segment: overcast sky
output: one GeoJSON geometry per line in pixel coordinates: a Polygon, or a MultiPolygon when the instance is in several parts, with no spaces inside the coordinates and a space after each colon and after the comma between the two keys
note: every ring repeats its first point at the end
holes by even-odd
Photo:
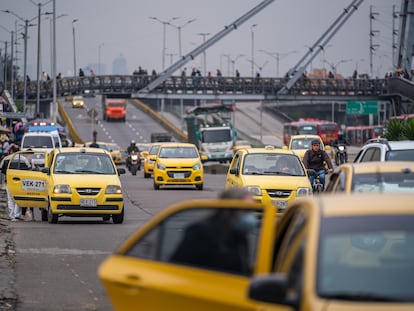
{"type": "MultiPolygon", "coordinates": [[[[163,23],[149,18],[154,16],[161,21],[169,21],[173,18],[180,17],[170,23],[181,27],[183,56],[202,43],[203,37],[200,33],[208,34],[206,40],[263,1],[257,0],[107,0],[56,0],[56,16],[65,15],[56,19],[57,35],[57,71],[66,76],[72,76],[74,67],[72,22],[75,18],[76,60],[78,68],[98,63],[99,58],[106,67],[106,74],[112,74],[112,62],[119,57],[126,58],[129,74],[139,66],[149,70],[162,71],[163,23]]],[[[236,30],[230,33],[206,51],[206,69],[214,75],[219,67],[225,75],[233,75],[233,67],[228,60],[233,58],[235,66],[243,76],[251,76],[252,46],[252,31],[254,35],[254,55],[255,71],[262,67],[262,76],[277,76],[277,62],[275,53],[279,53],[279,76],[283,75],[298,62],[308,49],[317,40],[352,1],[348,0],[277,0],[251,18],[236,30]]],[[[369,72],[370,56],[370,25],[369,14],[371,5],[376,18],[372,23],[375,33],[373,44],[377,46],[373,60],[373,74],[380,77],[392,70],[393,4],[399,14],[401,0],[366,0],[332,39],[325,49],[325,53],[320,53],[311,64],[313,68],[328,68],[337,64],[337,72],[349,77],[357,66],[359,72],[369,72]]],[[[31,19],[38,16],[37,0],[1,0],[1,10],[9,10],[23,18],[31,19]]],[[[50,18],[44,15],[41,24],[41,69],[50,73],[50,18]]],[[[179,51],[178,29],[166,25],[166,43],[165,68],[177,60],[179,51]]],[[[33,79],[36,75],[37,53],[37,26],[31,26],[29,30],[28,51],[28,72],[33,79]]],[[[13,15],[0,12],[0,41],[10,40],[10,35],[3,28],[14,30],[16,19],[18,29],[22,23],[13,15]]],[[[203,55],[186,64],[187,68],[198,67],[203,73],[203,55]]],[[[23,69],[23,40],[19,41],[18,65],[23,69]]],[[[52,12],[52,1],[43,0],[42,12],[52,12]]],[[[2,54],[4,54],[4,43],[0,43],[2,54]]],[[[399,27],[399,20],[395,19],[395,28],[399,27]]]]}

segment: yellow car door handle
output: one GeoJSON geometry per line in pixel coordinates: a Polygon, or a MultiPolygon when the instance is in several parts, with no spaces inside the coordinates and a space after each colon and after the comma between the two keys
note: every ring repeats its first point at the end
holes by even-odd
{"type": "Polygon", "coordinates": [[[18,177],[13,177],[13,180],[16,181],[20,181],[20,178],[18,177]]]}

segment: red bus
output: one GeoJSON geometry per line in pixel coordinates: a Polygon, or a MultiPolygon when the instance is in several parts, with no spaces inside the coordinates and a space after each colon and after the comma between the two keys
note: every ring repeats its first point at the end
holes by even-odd
{"type": "Polygon", "coordinates": [[[385,131],[385,127],[382,125],[370,125],[366,126],[352,126],[346,127],[345,131],[345,135],[347,142],[348,142],[352,145],[360,145],[364,144],[367,140],[380,137],[383,135],[385,131]]]}
{"type": "Polygon", "coordinates": [[[325,120],[321,120],[313,118],[301,118],[297,121],[288,122],[283,124],[283,141],[285,145],[289,145],[290,137],[293,135],[299,135],[306,134],[319,135],[324,143],[330,145],[334,140],[338,139],[339,125],[335,122],[325,120]]]}

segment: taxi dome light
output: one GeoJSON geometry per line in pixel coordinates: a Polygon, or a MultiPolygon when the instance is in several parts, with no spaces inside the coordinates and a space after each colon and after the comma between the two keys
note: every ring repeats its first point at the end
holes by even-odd
{"type": "Polygon", "coordinates": [[[267,145],[266,144],[265,149],[274,149],[276,148],[272,145],[267,145]]]}

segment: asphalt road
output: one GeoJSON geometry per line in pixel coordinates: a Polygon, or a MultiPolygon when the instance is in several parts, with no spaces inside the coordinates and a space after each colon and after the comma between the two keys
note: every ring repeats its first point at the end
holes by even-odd
{"type": "MultiPolygon", "coordinates": [[[[201,198],[215,198],[224,187],[225,175],[205,174],[204,191],[198,191],[190,187],[173,188],[153,190],[151,179],[145,179],[141,170],[136,177],[128,173],[121,176],[125,201],[125,222],[117,226],[111,222],[104,222],[98,218],[73,218],[65,217],[59,218],[59,223],[55,225],[40,221],[40,211],[35,210],[36,222],[9,222],[9,227],[12,231],[15,249],[14,264],[16,278],[14,286],[16,290],[18,304],[14,310],[22,311],[73,310],[112,310],[110,302],[97,275],[97,270],[100,263],[110,254],[133,232],[157,212],[176,202],[201,198]]],[[[125,148],[131,139],[137,139],[141,134],[143,139],[149,139],[151,131],[163,131],[157,123],[131,106],[126,123],[118,122],[92,124],[86,114],[86,109],[73,109],[68,102],[64,104],[82,138],[87,141],[94,129],[98,130],[98,140],[115,141],[125,148]]],[[[99,109],[100,103],[97,98],[87,98],[87,106],[99,109]]]]}

